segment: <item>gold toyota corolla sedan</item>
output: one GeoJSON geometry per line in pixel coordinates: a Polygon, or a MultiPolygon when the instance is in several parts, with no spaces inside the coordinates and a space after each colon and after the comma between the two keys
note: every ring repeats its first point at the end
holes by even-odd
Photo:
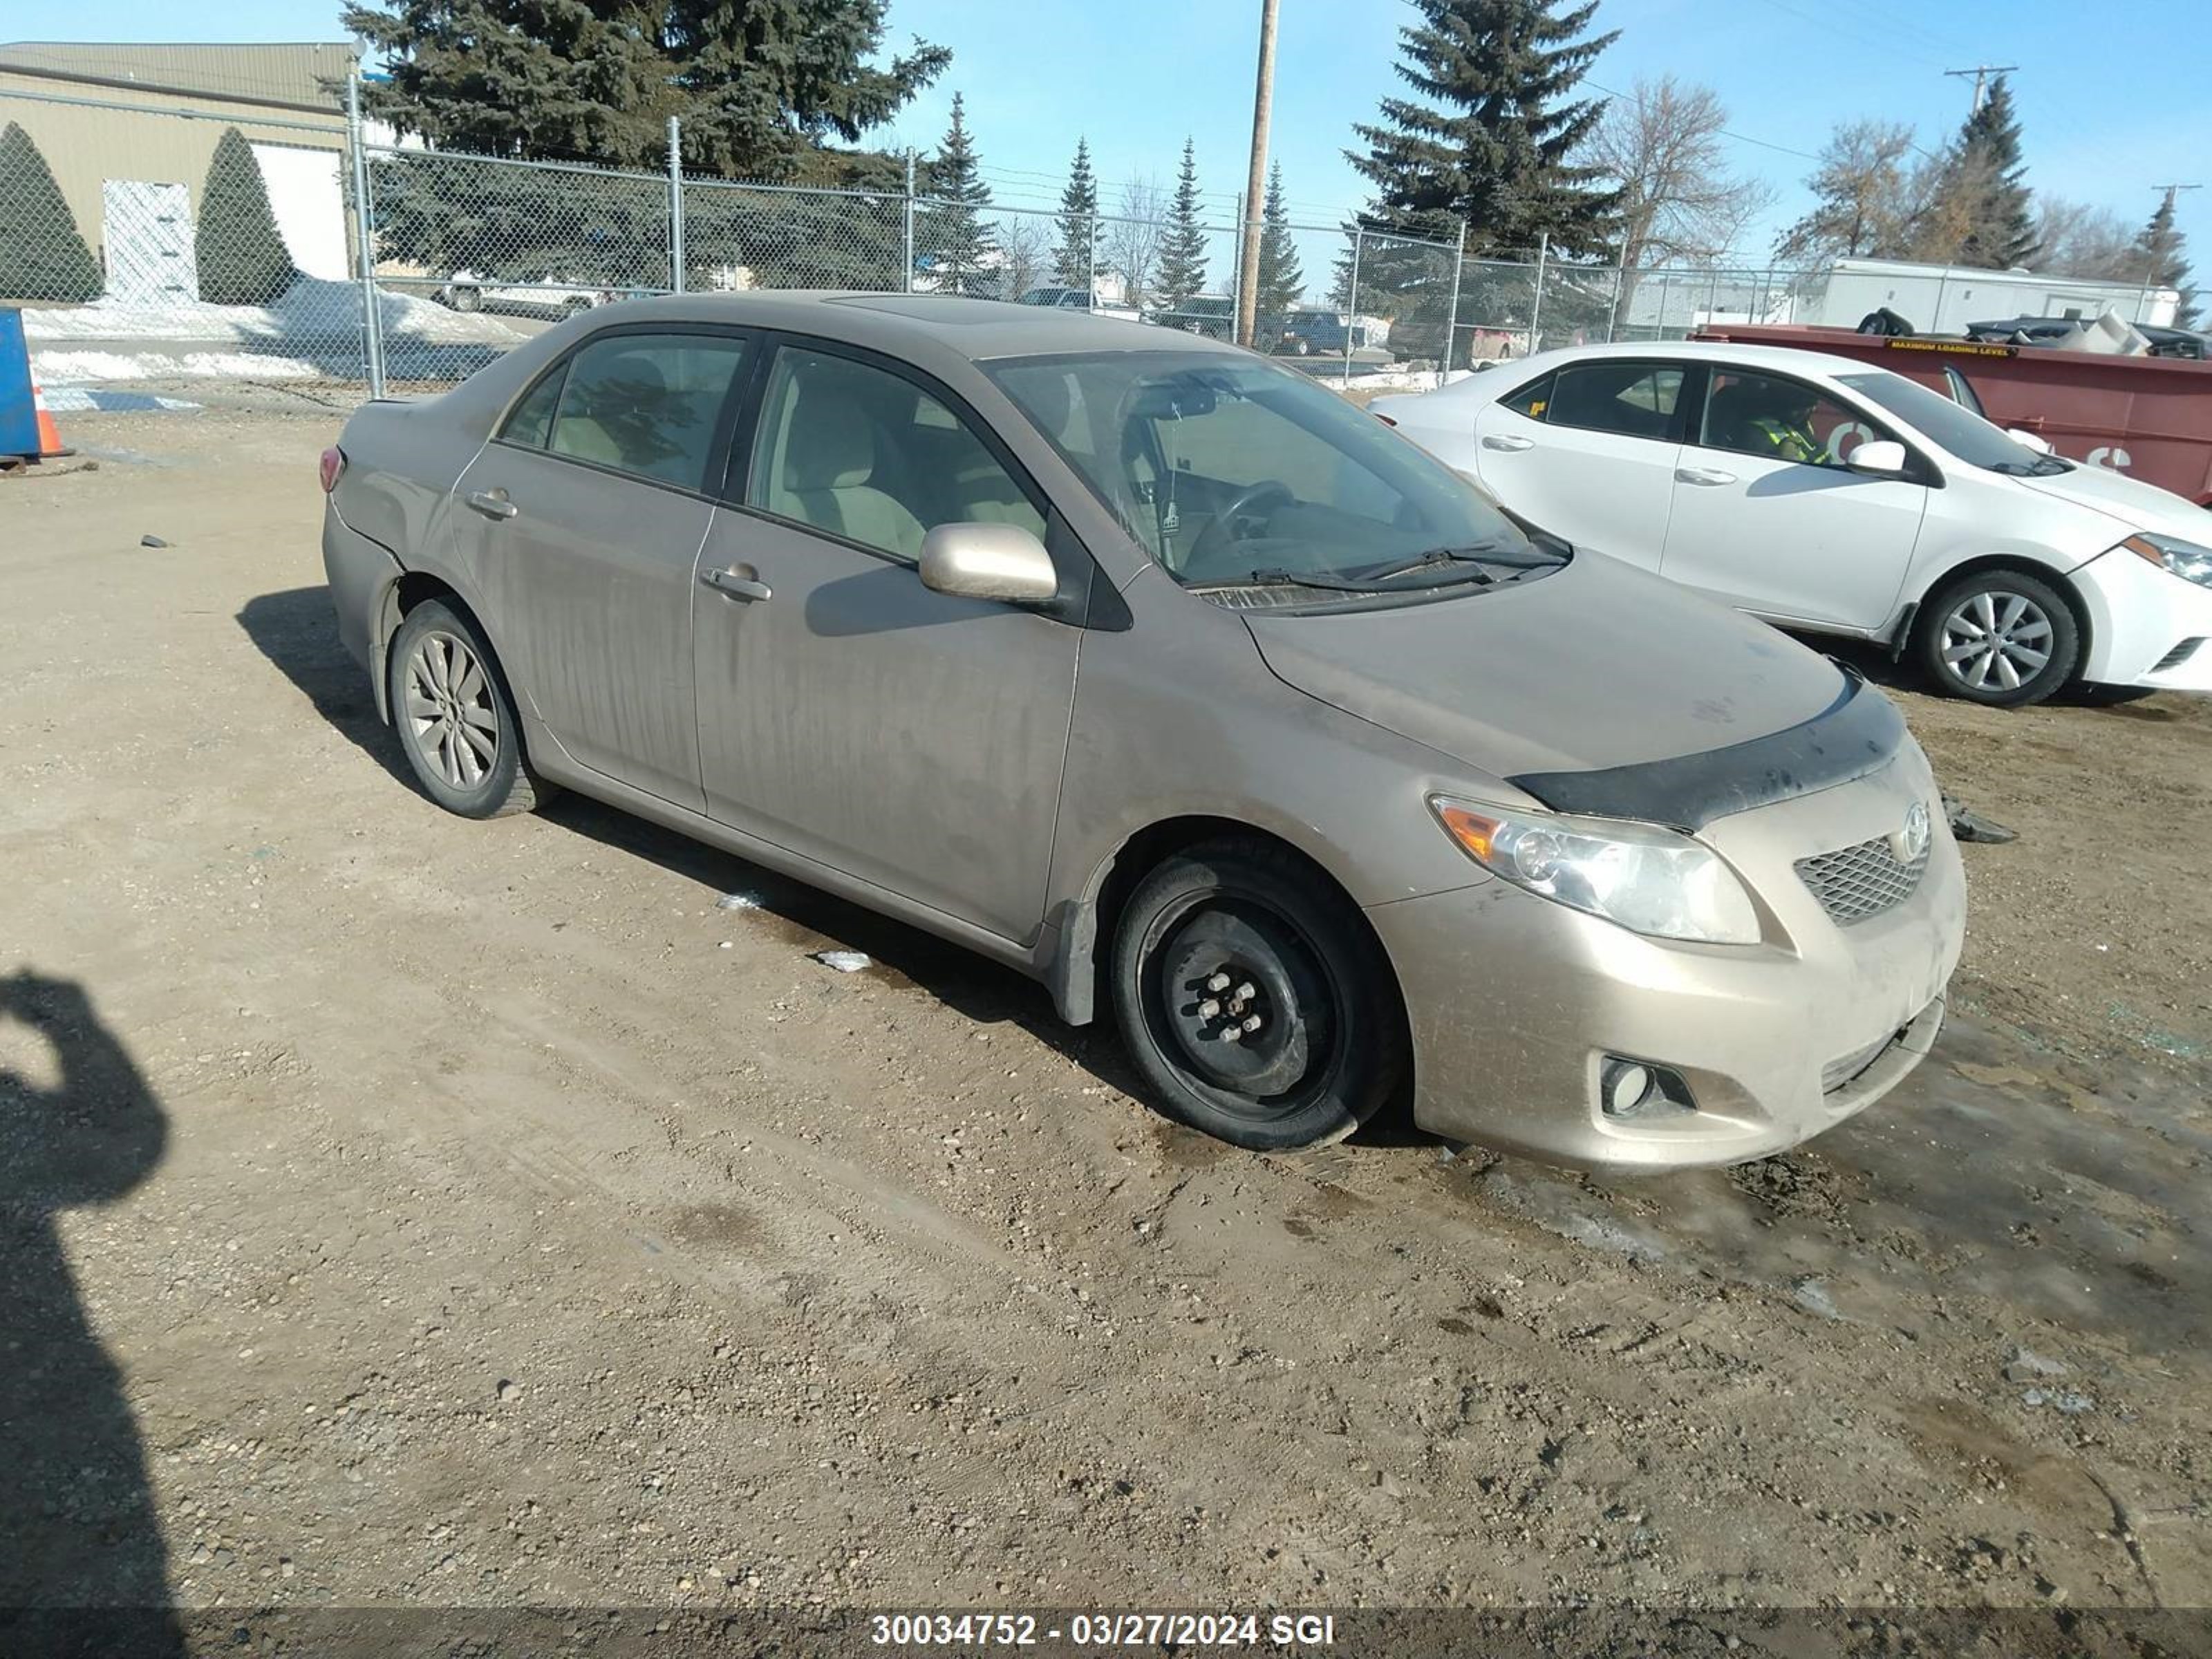
{"type": "Polygon", "coordinates": [[[421,787],[451,811],[490,819],[571,787],[929,930],[1035,975],[1076,1024],[1110,1011],[1158,1108],[1244,1147],[1291,1148],[1342,1137],[1399,1097],[1437,1133],[1579,1165],[1656,1169],[1740,1162],[1793,1146],[1879,1099],[1928,1053],[1962,940],[1963,876],[1926,758],[1879,690],[1760,623],[1516,522],[1473,483],[1302,374],[1230,346],[1131,323],[948,296],[778,294],[641,300],[549,330],[441,398],[363,407],[324,458],[325,561],[341,627],[421,787]]]}

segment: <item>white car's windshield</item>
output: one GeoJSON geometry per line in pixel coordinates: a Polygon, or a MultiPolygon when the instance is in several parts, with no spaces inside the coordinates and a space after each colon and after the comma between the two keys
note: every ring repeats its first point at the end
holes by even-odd
{"type": "Polygon", "coordinates": [[[1564,554],[1537,546],[1476,486],[1302,374],[1220,353],[1128,351],[1007,362],[984,366],[1152,556],[1187,587],[1294,586],[1312,594],[1409,592],[1514,580],[1564,562],[1564,554]]]}
{"type": "Polygon", "coordinates": [[[2069,464],[2026,447],[1979,415],[1916,382],[1886,371],[1838,375],[1837,381],[1902,418],[1960,461],[1985,470],[2017,476],[2036,476],[2065,471],[2069,464]]]}

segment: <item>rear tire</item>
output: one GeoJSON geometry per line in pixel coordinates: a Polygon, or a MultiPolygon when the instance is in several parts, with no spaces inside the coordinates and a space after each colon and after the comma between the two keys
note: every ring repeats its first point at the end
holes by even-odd
{"type": "Polygon", "coordinates": [[[519,721],[495,658],[475,623],[443,601],[429,599],[410,610],[393,637],[387,658],[388,692],[392,723],[411,772],[426,794],[450,812],[472,818],[490,818],[532,810],[551,792],[533,779],[523,760],[519,721]]]}
{"type": "Polygon", "coordinates": [[[1355,908],[1310,866],[1284,848],[1259,840],[1226,839],[1202,843],[1170,857],[1143,879],[1125,904],[1116,931],[1111,973],[1115,1015],[1126,1045],[1157,1106],[1170,1118],[1246,1149],[1268,1151],[1325,1145],[1351,1133],[1389,1102],[1407,1072],[1408,1042],[1389,963],[1355,908]]]}
{"type": "Polygon", "coordinates": [[[451,307],[459,313],[477,313],[482,307],[482,291],[473,287],[458,287],[451,291],[451,307]]]}
{"type": "Polygon", "coordinates": [[[2049,582],[2021,571],[1999,568],[1972,573],[1943,585],[1922,605],[1915,630],[1914,653],[1923,672],[1944,694],[1993,707],[2021,707],[2044,702],[2074,678],[2080,662],[2080,629],[2070,605],[2049,582]]]}

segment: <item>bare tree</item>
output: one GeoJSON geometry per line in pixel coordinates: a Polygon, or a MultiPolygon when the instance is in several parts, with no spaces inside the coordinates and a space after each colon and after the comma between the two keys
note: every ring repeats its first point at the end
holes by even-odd
{"type": "Polygon", "coordinates": [[[1039,284],[1051,261],[1054,242],[1054,222],[1036,214],[1007,212],[999,217],[996,226],[996,240],[1000,259],[1000,287],[999,297],[1014,301],[1039,284]]]}
{"type": "Polygon", "coordinates": [[[1127,287],[1128,305],[1144,306],[1157,270],[1168,215],[1168,194],[1156,177],[1133,173],[1123,185],[1119,205],[1107,210],[1115,216],[1103,222],[1099,240],[1100,257],[1106,266],[1121,276],[1127,287]]]}
{"type": "Polygon", "coordinates": [[[1895,255],[1907,244],[1907,230],[1921,207],[1915,177],[1906,169],[1905,158],[1914,149],[1912,131],[1904,124],[1865,120],[1840,125],[1822,152],[1820,167],[1806,183],[1818,200],[1814,210],[1784,232],[1775,246],[1776,257],[1786,259],[1895,255]]]}
{"type": "Polygon", "coordinates": [[[1632,96],[1612,100],[1587,155],[1620,186],[1620,249],[1623,263],[1631,269],[1692,258],[1705,258],[1732,246],[1749,222],[1771,204],[1774,191],[1762,180],[1736,174],[1729,167],[1721,146],[1727,112],[1711,88],[1682,83],[1669,76],[1637,82],[1632,96]]]}
{"type": "Polygon", "coordinates": [[[2118,214],[2109,210],[2051,196],[2039,195],[2037,238],[2042,248],[2041,267],[2051,275],[2086,280],[2136,282],[2142,274],[2142,258],[2135,230],[2118,214]]]}

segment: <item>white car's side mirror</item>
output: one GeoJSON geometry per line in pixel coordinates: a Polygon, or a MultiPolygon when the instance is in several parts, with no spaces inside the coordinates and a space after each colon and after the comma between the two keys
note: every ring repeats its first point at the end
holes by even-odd
{"type": "Polygon", "coordinates": [[[2008,428],[2006,434],[2014,441],[2040,455],[2047,455],[2054,453],[2054,447],[2046,440],[2033,433],[2018,428],[2008,428]]]}
{"type": "Polygon", "coordinates": [[[1847,458],[1845,465],[1853,471],[1876,477],[1900,477],[1907,471],[1908,457],[1903,443],[1889,440],[1869,440],[1858,444],[1847,458]]]}
{"type": "Polygon", "coordinates": [[[924,586],[948,595],[1024,605],[1043,605],[1054,599],[1058,590],[1058,575],[1049,555],[1034,534],[1021,526],[995,522],[959,522],[940,525],[927,532],[921,551],[919,574],[924,586]]]}

